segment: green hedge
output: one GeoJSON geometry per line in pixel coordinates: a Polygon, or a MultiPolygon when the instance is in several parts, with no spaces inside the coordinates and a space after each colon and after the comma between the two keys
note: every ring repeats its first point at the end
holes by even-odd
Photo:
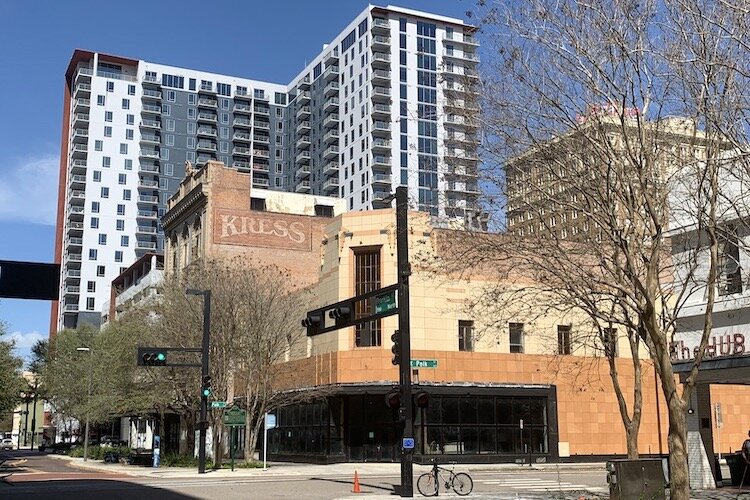
{"type": "MultiPolygon", "coordinates": [[[[104,458],[107,453],[119,453],[122,459],[127,458],[127,454],[131,453],[131,448],[126,446],[118,446],[114,447],[110,446],[104,446],[94,445],[88,447],[88,458],[95,460],[104,460],[104,458]]],[[[70,450],[69,456],[74,457],[83,457],[84,453],[84,446],[78,446],[70,450]]]]}

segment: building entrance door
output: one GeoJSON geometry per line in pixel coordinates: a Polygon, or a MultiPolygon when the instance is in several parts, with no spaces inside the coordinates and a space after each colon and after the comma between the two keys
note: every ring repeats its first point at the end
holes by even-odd
{"type": "Polygon", "coordinates": [[[394,422],[394,416],[392,410],[386,407],[382,395],[356,395],[349,398],[347,408],[349,428],[347,433],[348,439],[348,452],[350,461],[391,462],[401,459],[398,453],[398,444],[401,434],[401,427],[398,422],[394,422]]]}

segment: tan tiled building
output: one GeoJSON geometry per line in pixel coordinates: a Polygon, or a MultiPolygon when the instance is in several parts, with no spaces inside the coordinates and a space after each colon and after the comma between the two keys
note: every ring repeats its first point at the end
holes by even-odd
{"type": "MultiPolygon", "coordinates": [[[[416,412],[417,461],[435,454],[451,455],[451,459],[480,462],[514,461],[531,453],[534,460],[554,461],[559,459],[607,456],[626,453],[625,437],[606,361],[590,346],[576,345],[576,335],[565,337],[565,332],[585,335],[585,322],[574,314],[534,317],[519,309],[506,311],[503,318],[489,317],[466,306],[496,274],[480,269],[460,277],[437,271],[434,265],[447,257],[447,244],[462,234],[431,227],[426,213],[409,212],[409,248],[413,272],[410,281],[412,359],[433,361],[434,367],[413,368],[415,391],[426,391],[430,398],[428,406],[416,412]]],[[[249,177],[210,162],[206,167],[190,173],[171,202],[163,223],[167,237],[166,272],[175,272],[195,258],[246,255],[290,269],[314,288],[315,296],[311,309],[396,283],[395,209],[342,213],[334,199],[293,200],[286,194],[251,192],[249,177]]],[[[327,387],[327,397],[313,403],[279,409],[278,428],[270,433],[269,452],[276,458],[326,462],[349,460],[399,460],[400,425],[383,398],[398,381],[398,372],[391,362],[391,336],[397,325],[396,315],[359,328],[351,327],[312,337],[292,351],[289,361],[279,367],[278,384],[281,388],[327,387]]],[[[644,410],[639,443],[641,453],[666,452],[667,415],[663,399],[657,395],[652,368],[644,362],[644,410]]],[[[626,398],[632,400],[632,360],[624,358],[617,361],[626,398]]],[[[623,339],[621,353],[627,353],[627,342],[623,339]]]]}

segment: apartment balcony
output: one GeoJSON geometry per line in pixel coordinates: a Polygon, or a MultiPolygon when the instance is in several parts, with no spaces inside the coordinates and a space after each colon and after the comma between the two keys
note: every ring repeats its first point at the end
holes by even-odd
{"type": "Polygon", "coordinates": [[[325,134],[323,138],[324,143],[329,144],[333,143],[338,142],[339,138],[339,133],[338,129],[332,129],[325,134]]]}
{"type": "Polygon", "coordinates": [[[325,149],[323,153],[323,157],[327,159],[331,159],[337,157],[340,151],[338,146],[336,145],[332,145],[325,149]]]}
{"type": "Polygon", "coordinates": [[[136,250],[156,250],[157,248],[157,244],[156,242],[136,240],[136,244],[135,246],[136,250]]]}
{"type": "Polygon", "coordinates": [[[373,52],[372,57],[372,63],[373,67],[390,67],[391,61],[391,55],[387,53],[373,52]]]}
{"type": "Polygon", "coordinates": [[[78,143],[86,143],[88,139],[89,135],[88,129],[79,128],[81,129],[74,129],[72,137],[73,142],[78,143]]]}
{"type": "Polygon", "coordinates": [[[270,183],[268,179],[267,178],[257,177],[256,178],[254,174],[253,179],[253,187],[256,188],[266,189],[270,187],[270,183]]]}
{"type": "Polygon", "coordinates": [[[262,129],[266,129],[266,130],[270,129],[270,122],[262,120],[255,120],[252,125],[256,128],[262,129]]]}
{"type": "Polygon", "coordinates": [[[161,91],[157,90],[144,88],[141,96],[142,100],[162,100],[162,95],[161,91]]]}
{"type": "Polygon", "coordinates": [[[325,87],[324,91],[324,95],[327,97],[333,96],[338,94],[340,87],[339,82],[337,81],[333,81],[329,83],[325,87]]]}
{"type": "Polygon", "coordinates": [[[391,196],[391,192],[389,191],[384,191],[374,190],[373,193],[373,199],[372,197],[373,202],[377,202],[381,203],[385,202],[385,200],[391,196]]]}
{"type": "Polygon", "coordinates": [[[255,89],[253,96],[256,101],[263,101],[268,102],[269,98],[266,94],[264,90],[260,89],[255,89]]]}
{"type": "Polygon", "coordinates": [[[88,83],[79,83],[79,84],[75,86],[74,95],[77,98],[90,95],[91,89],[91,85],[88,83]]]}
{"type": "Polygon", "coordinates": [[[390,24],[387,19],[379,18],[373,18],[372,23],[372,30],[373,34],[390,34],[390,24]]]}
{"type": "Polygon", "coordinates": [[[386,84],[390,81],[391,77],[391,71],[384,69],[375,69],[372,73],[372,79],[374,83],[386,84]]]}
{"type": "Polygon", "coordinates": [[[323,77],[324,77],[324,81],[328,82],[334,80],[338,80],[339,74],[339,66],[329,66],[325,71],[323,77]]]}
{"type": "Polygon", "coordinates": [[[296,132],[298,135],[302,133],[307,133],[311,130],[310,122],[306,120],[299,123],[296,128],[296,132]]]}
{"type": "Polygon", "coordinates": [[[306,105],[299,108],[296,113],[296,117],[298,120],[304,117],[306,117],[310,116],[311,112],[311,107],[306,105]]]}
{"type": "Polygon", "coordinates": [[[247,147],[234,147],[231,153],[235,156],[248,157],[248,159],[251,155],[251,149],[247,147]]]}
{"type": "Polygon", "coordinates": [[[303,180],[298,183],[297,184],[295,188],[295,192],[300,193],[309,193],[311,190],[310,181],[308,180],[303,180]]]}
{"type": "Polygon", "coordinates": [[[294,161],[298,164],[302,163],[306,163],[310,161],[311,156],[309,151],[303,151],[299,153],[298,153],[294,161]]]}
{"type": "Polygon", "coordinates": [[[311,79],[309,75],[304,77],[299,81],[297,85],[299,89],[309,89],[309,88],[311,84],[311,79]]]}
{"type": "Polygon", "coordinates": [[[81,205],[77,206],[75,205],[69,205],[67,212],[68,214],[68,220],[73,221],[82,221],[84,217],[85,213],[85,208],[81,205]]]}
{"type": "Polygon", "coordinates": [[[215,152],[217,151],[217,147],[216,143],[211,142],[207,141],[198,141],[196,148],[197,151],[211,152],[215,152]]]}
{"type": "Polygon", "coordinates": [[[234,161],[232,164],[233,168],[235,168],[239,170],[248,171],[250,170],[250,165],[249,161],[234,161]]]}
{"type": "Polygon", "coordinates": [[[339,59],[339,56],[338,47],[337,47],[327,53],[324,60],[326,67],[332,66],[333,65],[337,63],[339,59]]]}
{"type": "Polygon", "coordinates": [[[87,113],[75,113],[73,117],[73,127],[78,128],[82,126],[87,126],[89,121],[89,114],[87,113]]]}
{"type": "Polygon", "coordinates": [[[311,98],[311,94],[310,91],[306,90],[307,91],[302,91],[297,94],[297,102],[303,104],[309,103],[311,98]]]}
{"type": "Polygon", "coordinates": [[[449,99],[445,102],[444,107],[445,109],[449,109],[456,112],[465,113],[479,113],[479,109],[478,105],[471,100],[468,101],[464,99],[449,99]]]}
{"type": "Polygon", "coordinates": [[[391,132],[391,123],[383,121],[373,121],[372,132],[373,136],[386,137],[390,138],[391,132]]]}
{"type": "Polygon", "coordinates": [[[255,144],[264,145],[269,145],[270,143],[270,138],[268,135],[256,134],[254,135],[253,136],[253,140],[255,144]]]}
{"type": "Polygon", "coordinates": [[[335,160],[328,161],[324,166],[323,172],[325,176],[337,175],[339,171],[339,164],[337,159],[333,159],[335,160]]]}
{"type": "Polygon", "coordinates": [[[63,288],[64,294],[67,297],[78,296],[80,292],[80,286],[78,285],[68,285],[63,288]]]}
{"type": "Polygon", "coordinates": [[[151,210],[138,210],[137,214],[137,218],[142,219],[156,220],[158,216],[158,212],[151,210]]]}
{"type": "Polygon", "coordinates": [[[446,161],[450,163],[474,164],[479,161],[479,157],[474,152],[468,151],[463,151],[447,149],[444,155],[446,161]]]}
{"type": "Polygon", "coordinates": [[[142,144],[160,145],[161,141],[161,136],[154,134],[141,134],[140,137],[139,142],[142,144]]]}
{"type": "Polygon", "coordinates": [[[449,133],[444,137],[444,142],[449,144],[470,145],[476,145],[478,142],[476,136],[459,133],[449,133]]]}
{"type": "Polygon", "coordinates": [[[391,173],[391,160],[390,156],[378,155],[373,155],[372,166],[373,171],[377,171],[391,173]]]}
{"type": "Polygon", "coordinates": [[[160,105],[150,104],[142,104],[142,113],[145,114],[155,114],[160,115],[162,111],[162,109],[160,105]]]}
{"type": "Polygon", "coordinates": [[[158,150],[153,150],[143,149],[139,151],[139,157],[142,158],[156,160],[158,161],[160,158],[160,154],[158,150]]]}
{"type": "Polygon", "coordinates": [[[310,173],[310,166],[308,165],[302,165],[297,169],[295,173],[295,177],[297,180],[309,177],[310,173]]]}
{"type": "Polygon", "coordinates": [[[63,311],[63,313],[77,313],[79,310],[79,305],[77,304],[64,304],[63,311]]]}
{"type": "Polygon", "coordinates": [[[216,92],[211,81],[206,83],[202,83],[198,89],[199,93],[208,94],[212,94],[210,95],[216,94],[216,92]]]}
{"type": "Polygon", "coordinates": [[[471,52],[450,50],[443,50],[443,58],[456,60],[464,63],[468,62],[473,63],[479,63],[479,56],[475,52],[471,52]]]}
{"type": "Polygon", "coordinates": [[[476,120],[459,115],[448,115],[445,120],[446,123],[454,126],[461,127],[467,129],[478,129],[478,123],[476,120]]]}
{"type": "Polygon", "coordinates": [[[263,173],[268,174],[270,171],[269,165],[260,163],[254,163],[252,168],[254,172],[263,173]]]}
{"type": "Polygon", "coordinates": [[[252,106],[248,104],[245,104],[235,103],[233,107],[233,109],[234,113],[241,114],[251,114],[252,112],[252,106]]]}
{"type": "Polygon", "coordinates": [[[85,175],[87,167],[87,160],[83,159],[76,159],[71,162],[71,174],[81,174],[85,175]]]}
{"type": "Polygon", "coordinates": [[[80,263],[82,260],[82,254],[78,253],[66,253],[65,255],[65,259],[67,263],[72,263],[76,262],[80,263]]]}
{"type": "Polygon", "coordinates": [[[233,136],[233,141],[236,142],[242,142],[247,143],[251,142],[251,137],[252,137],[250,133],[240,132],[235,132],[233,136]]]}
{"type": "Polygon", "coordinates": [[[262,159],[264,158],[266,159],[270,158],[270,151],[266,149],[261,149],[255,148],[253,151],[253,155],[254,157],[258,157],[262,159]]]}
{"type": "Polygon", "coordinates": [[[75,100],[75,107],[76,111],[87,111],[90,109],[91,103],[90,99],[84,98],[80,98],[75,100]]]}
{"type": "Polygon", "coordinates": [[[389,48],[391,43],[391,37],[383,35],[374,35],[372,38],[372,44],[373,48],[377,47],[381,48],[386,47],[384,48],[389,48]]]}
{"type": "Polygon", "coordinates": [[[142,128],[157,130],[161,130],[161,125],[160,121],[154,120],[147,120],[145,119],[141,121],[140,126],[142,128]]]}
{"type": "Polygon", "coordinates": [[[65,243],[66,247],[81,247],[83,244],[83,238],[79,237],[75,237],[69,236],[65,238],[65,243]]]}
{"type": "Polygon", "coordinates": [[[159,183],[158,181],[143,179],[139,179],[138,187],[141,188],[154,189],[158,189],[159,187],[159,183]]]}
{"type": "Polygon", "coordinates": [[[328,115],[324,118],[323,125],[326,128],[334,128],[332,127],[338,128],[339,124],[339,120],[340,118],[338,114],[339,113],[333,113],[328,115]]]}
{"type": "Polygon", "coordinates": [[[372,99],[375,103],[379,102],[386,103],[390,103],[391,89],[386,87],[374,86],[372,93],[372,99]]]}
{"type": "Polygon", "coordinates": [[[160,170],[159,166],[155,163],[147,163],[141,162],[138,169],[139,173],[155,174],[159,174],[160,170]]]}
{"type": "Polygon", "coordinates": [[[296,147],[299,149],[307,149],[310,145],[310,139],[308,135],[305,135],[296,141],[296,147]]]}
{"type": "Polygon", "coordinates": [[[373,151],[385,151],[390,152],[392,143],[391,144],[391,140],[387,139],[377,138],[372,139],[372,147],[373,151]]]}
{"type": "Polygon", "coordinates": [[[140,226],[140,225],[136,227],[136,235],[142,234],[143,235],[153,235],[157,234],[157,228],[152,226],[140,226]]]}
{"type": "Polygon", "coordinates": [[[450,165],[444,175],[448,178],[477,178],[478,176],[475,168],[472,168],[465,165],[450,165]]]}
{"type": "Polygon", "coordinates": [[[199,108],[210,108],[215,109],[218,105],[218,101],[215,99],[210,98],[202,96],[198,98],[198,102],[197,104],[199,108]]]}
{"type": "Polygon", "coordinates": [[[327,180],[326,180],[323,185],[322,190],[327,193],[333,192],[337,192],[339,187],[339,182],[337,178],[331,178],[327,180]]]}
{"type": "Polygon", "coordinates": [[[392,178],[390,174],[373,173],[372,179],[373,187],[377,187],[389,189],[392,184],[392,178]]]}
{"type": "Polygon", "coordinates": [[[71,154],[73,158],[85,158],[88,151],[88,147],[87,144],[73,144],[71,150],[71,154]]]}
{"type": "Polygon", "coordinates": [[[255,106],[254,108],[254,112],[261,115],[270,115],[270,108],[265,106],[255,106]]]}
{"type": "Polygon", "coordinates": [[[86,183],[86,175],[71,175],[69,179],[69,187],[76,189],[85,189],[86,183]]]}
{"type": "Polygon", "coordinates": [[[83,222],[75,222],[69,221],[66,226],[68,236],[81,236],[83,232],[83,222]]]}
{"type": "Polygon", "coordinates": [[[252,128],[252,123],[250,119],[237,117],[233,121],[233,126],[239,128],[252,128]]]}
{"type": "Polygon", "coordinates": [[[217,131],[215,128],[211,127],[198,127],[196,133],[198,137],[217,137],[217,131]]]}
{"type": "Polygon", "coordinates": [[[373,118],[384,118],[389,119],[391,115],[391,108],[390,104],[375,103],[373,106],[371,111],[373,118]]]}
{"type": "Polygon", "coordinates": [[[76,72],[75,78],[77,82],[79,78],[86,82],[90,82],[93,74],[93,69],[86,67],[79,67],[76,72]]]}
{"type": "Polygon", "coordinates": [[[324,106],[324,111],[331,111],[335,109],[338,109],[339,104],[339,100],[338,97],[330,97],[325,101],[324,106]]]}
{"type": "Polygon", "coordinates": [[[139,195],[137,199],[138,204],[157,204],[158,202],[158,196],[148,195],[139,195]]]}
{"type": "Polygon", "coordinates": [[[444,40],[469,46],[478,46],[479,44],[477,40],[474,36],[467,34],[456,32],[451,33],[453,34],[446,34],[444,40]]]}
{"type": "Polygon", "coordinates": [[[65,274],[65,283],[79,283],[80,281],[81,272],[80,269],[66,269],[65,274]]]}
{"type": "Polygon", "coordinates": [[[213,113],[203,113],[199,112],[197,118],[198,123],[202,122],[215,123],[217,122],[217,115],[213,113]]]}

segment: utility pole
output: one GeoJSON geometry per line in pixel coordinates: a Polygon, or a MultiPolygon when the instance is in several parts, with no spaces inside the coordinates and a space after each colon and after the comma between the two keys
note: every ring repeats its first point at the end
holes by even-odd
{"type": "Polygon", "coordinates": [[[36,430],[36,418],[38,398],[38,380],[35,373],[34,390],[33,404],[32,427],[32,433],[31,448],[33,449],[34,445],[36,430]]]}
{"type": "Polygon", "coordinates": [[[396,190],[396,223],[398,286],[398,321],[401,346],[401,356],[399,368],[399,376],[401,391],[401,403],[405,422],[401,450],[401,497],[413,497],[413,447],[408,448],[403,445],[408,441],[414,444],[411,372],[410,330],[409,305],[409,278],[411,274],[411,268],[408,257],[408,189],[404,186],[398,186],[396,190]]]}
{"type": "MultiPolygon", "coordinates": [[[[203,296],[203,330],[201,354],[201,382],[205,381],[209,375],[209,352],[210,322],[211,290],[204,290],[188,289],[186,293],[192,295],[199,295],[203,296]]],[[[199,434],[199,456],[198,473],[205,474],[206,458],[207,414],[207,404],[208,396],[204,391],[202,385],[201,392],[199,434]]],[[[214,454],[219,453],[215,449],[214,454]]]]}
{"type": "Polygon", "coordinates": [[[92,350],[88,347],[80,347],[76,349],[79,352],[88,352],[89,354],[88,378],[87,397],[87,404],[85,426],[84,449],[84,461],[87,461],[88,457],[87,453],[88,449],[89,435],[89,421],[91,398],[92,371],[91,360],[92,350]]]}

